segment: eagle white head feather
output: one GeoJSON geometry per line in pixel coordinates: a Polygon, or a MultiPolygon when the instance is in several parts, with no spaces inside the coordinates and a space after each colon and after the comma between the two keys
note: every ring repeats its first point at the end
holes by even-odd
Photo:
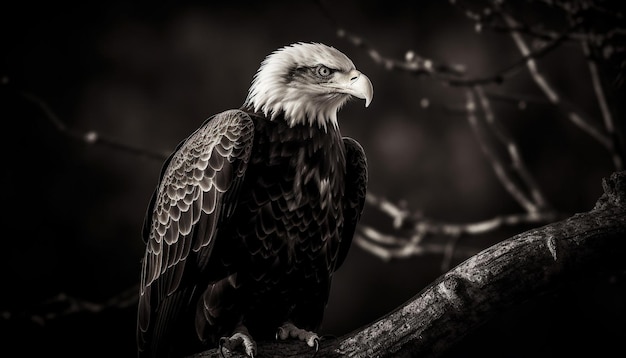
{"type": "Polygon", "coordinates": [[[320,43],[304,43],[300,42],[280,48],[267,56],[256,73],[244,104],[256,112],[261,112],[273,121],[281,113],[289,125],[306,124],[325,128],[329,125],[337,127],[337,111],[353,96],[365,100],[366,108],[373,98],[373,87],[368,77],[356,69],[353,63],[346,55],[334,48],[320,43]]]}

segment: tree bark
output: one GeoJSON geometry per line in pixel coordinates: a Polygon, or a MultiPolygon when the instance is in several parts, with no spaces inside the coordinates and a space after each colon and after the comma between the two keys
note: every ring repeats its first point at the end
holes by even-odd
{"type": "MultiPolygon", "coordinates": [[[[618,272],[626,269],[626,170],[603,180],[604,193],[591,211],[574,215],[570,218],[522,233],[488,248],[468,259],[439,278],[403,305],[371,324],[346,335],[335,339],[323,339],[315,358],[334,357],[437,357],[444,353],[473,329],[489,320],[494,315],[547,292],[566,280],[573,279],[587,272],[618,272]]],[[[280,357],[313,356],[313,351],[301,342],[287,341],[283,342],[258,342],[258,357],[280,357]]],[[[219,350],[213,349],[192,357],[221,357],[219,350]]],[[[224,349],[224,357],[245,357],[237,353],[232,354],[224,349]]]]}

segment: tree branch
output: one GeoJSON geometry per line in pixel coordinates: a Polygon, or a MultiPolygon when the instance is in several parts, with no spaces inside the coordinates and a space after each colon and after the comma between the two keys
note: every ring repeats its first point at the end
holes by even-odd
{"type": "Polygon", "coordinates": [[[618,152],[617,136],[615,130],[614,118],[609,106],[599,73],[600,71],[596,62],[591,53],[590,45],[586,39],[581,41],[581,46],[586,57],[593,87],[602,116],[606,131],[607,131],[608,137],[611,141],[607,148],[609,151],[616,170],[622,170],[624,165],[621,157],[618,152]]]}
{"type": "Polygon", "coordinates": [[[46,119],[51,122],[56,130],[63,135],[88,145],[100,145],[138,156],[161,161],[166,160],[170,153],[163,152],[159,152],[145,148],[139,147],[126,142],[121,141],[114,137],[104,135],[93,130],[89,131],[81,131],[67,126],[44,101],[37,96],[27,92],[20,92],[21,96],[37,106],[43,113],[46,119]]]}
{"type": "MultiPolygon", "coordinates": [[[[436,357],[442,355],[474,328],[486,322],[497,313],[526,301],[549,291],[565,280],[581,276],[586,272],[618,272],[625,269],[626,239],[626,172],[618,172],[603,181],[604,193],[591,211],[575,215],[567,219],[522,233],[486,249],[462,263],[439,278],[406,303],[387,315],[367,326],[339,338],[323,339],[320,350],[315,357],[378,357],[407,356],[436,357]]],[[[258,357],[292,357],[312,354],[309,348],[300,342],[259,342],[258,357]]],[[[193,356],[194,358],[205,357],[220,357],[220,352],[214,349],[193,356]]],[[[239,354],[224,351],[224,357],[243,357],[239,354]]]]}

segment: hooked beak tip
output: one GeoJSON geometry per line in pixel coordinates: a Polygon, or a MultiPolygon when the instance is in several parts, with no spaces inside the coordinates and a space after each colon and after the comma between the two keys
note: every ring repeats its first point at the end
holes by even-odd
{"type": "Polygon", "coordinates": [[[373,86],[371,82],[367,76],[361,73],[360,72],[357,79],[352,85],[355,92],[352,94],[357,97],[365,100],[365,107],[368,108],[373,98],[373,86]]]}

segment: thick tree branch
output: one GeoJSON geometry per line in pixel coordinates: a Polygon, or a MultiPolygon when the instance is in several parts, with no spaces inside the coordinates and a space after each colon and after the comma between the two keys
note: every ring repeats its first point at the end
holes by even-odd
{"type": "MultiPolygon", "coordinates": [[[[623,258],[626,253],[626,172],[619,172],[604,180],[603,184],[605,192],[592,211],[575,215],[567,219],[514,236],[482,251],[440,277],[405,304],[372,324],[339,338],[324,339],[316,357],[375,357],[408,356],[431,357],[440,356],[474,328],[486,322],[497,313],[554,289],[565,280],[574,278],[587,272],[617,272],[626,268],[626,263],[623,258]]],[[[313,356],[312,351],[301,342],[259,342],[259,357],[280,357],[313,356]]],[[[220,357],[220,352],[214,349],[193,357],[220,357]]],[[[240,355],[224,351],[224,357],[240,357],[240,355]]]]}

